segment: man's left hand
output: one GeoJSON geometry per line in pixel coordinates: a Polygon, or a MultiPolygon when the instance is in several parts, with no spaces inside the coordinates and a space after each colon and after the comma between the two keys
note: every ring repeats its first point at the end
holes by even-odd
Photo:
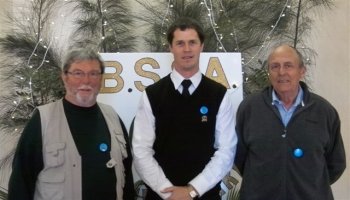
{"type": "Polygon", "coordinates": [[[187,186],[181,186],[183,187],[177,186],[174,186],[166,188],[165,189],[161,191],[164,193],[171,193],[171,196],[165,200],[192,200],[192,199],[189,193],[190,192],[190,188],[187,186]]]}

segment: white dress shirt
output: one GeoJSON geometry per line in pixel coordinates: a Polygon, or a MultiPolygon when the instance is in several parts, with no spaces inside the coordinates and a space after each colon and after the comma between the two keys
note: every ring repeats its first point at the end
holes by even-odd
{"type": "MultiPolygon", "coordinates": [[[[215,140],[214,147],[216,150],[210,161],[205,167],[202,172],[192,179],[188,184],[191,184],[196,190],[200,196],[215,186],[232,169],[234,158],[236,151],[237,138],[235,130],[235,116],[233,104],[227,91],[221,103],[217,116],[215,132],[215,140]]],[[[152,155],[156,154],[152,148],[155,140],[155,118],[152,112],[149,100],[145,91],[144,91],[137,111],[134,123],[134,131],[132,140],[132,144],[134,156],[134,164],[136,169],[142,180],[156,192],[160,196],[164,199],[168,198],[172,194],[168,193],[161,193],[162,190],[173,185],[166,177],[162,169],[152,155]]],[[[182,93],[182,87],[181,82],[185,79],[174,69],[171,74],[170,77],[175,87],[175,89],[182,93]]],[[[192,85],[188,88],[191,95],[201,82],[202,75],[199,70],[195,75],[190,78],[192,85]]]]}

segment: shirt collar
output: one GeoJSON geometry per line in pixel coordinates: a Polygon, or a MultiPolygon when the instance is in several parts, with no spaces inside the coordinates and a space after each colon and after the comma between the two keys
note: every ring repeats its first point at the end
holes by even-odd
{"type": "MultiPolygon", "coordinates": [[[[179,73],[174,69],[173,69],[170,75],[170,77],[174,85],[176,91],[178,89],[182,82],[185,78],[179,73]]],[[[197,88],[201,80],[202,76],[202,75],[199,69],[193,76],[188,79],[191,80],[192,84],[193,84],[194,88],[197,88]]]]}
{"type": "MultiPolygon", "coordinates": [[[[299,88],[297,96],[293,105],[294,106],[296,106],[300,104],[301,103],[303,104],[302,100],[303,98],[303,93],[304,93],[302,88],[299,85],[299,88]]],[[[276,90],[272,90],[272,102],[273,106],[275,104],[282,104],[282,102],[278,97],[275,91],[276,90]]]]}

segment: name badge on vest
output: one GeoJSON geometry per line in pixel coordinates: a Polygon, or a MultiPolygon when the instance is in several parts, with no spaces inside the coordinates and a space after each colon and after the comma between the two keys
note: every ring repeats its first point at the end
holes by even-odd
{"type": "Polygon", "coordinates": [[[208,121],[206,113],[207,115],[208,111],[208,108],[206,106],[202,106],[200,109],[200,113],[202,114],[201,121],[202,122],[207,122],[208,121]]]}

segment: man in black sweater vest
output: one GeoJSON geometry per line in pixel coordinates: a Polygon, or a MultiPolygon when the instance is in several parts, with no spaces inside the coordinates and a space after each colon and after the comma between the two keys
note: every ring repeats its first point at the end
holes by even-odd
{"type": "Polygon", "coordinates": [[[235,153],[237,140],[234,127],[234,110],[226,88],[220,84],[204,76],[199,70],[199,57],[203,49],[204,33],[200,25],[191,18],[179,18],[169,29],[167,35],[170,50],[174,57],[173,68],[171,73],[146,89],[143,93],[140,105],[137,112],[134,123],[133,145],[135,167],[141,178],[147,184],[148,190],[146,200],[169,199],[194,199],[219,200],[220,182],[225,175],[231,170],[235,153]]]}

